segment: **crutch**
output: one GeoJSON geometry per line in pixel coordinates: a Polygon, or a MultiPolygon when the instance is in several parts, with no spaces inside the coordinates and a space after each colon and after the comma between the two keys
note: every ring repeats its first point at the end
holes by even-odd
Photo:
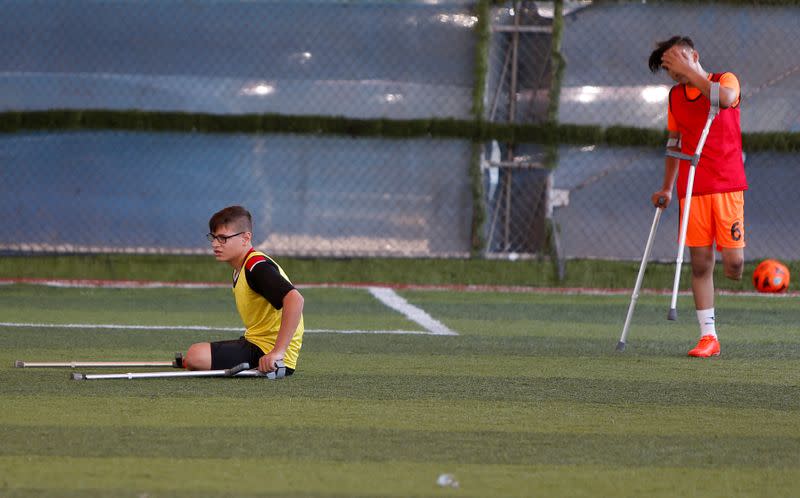
{"type": "Polygon", "coordinates": [[[173,371],[151,372],[108,374],[94,374],[72,373],[70,377],[73,380],[103,380],[126,379],[131,380],[135,379],[156,378],[191,377],[259,377],[271,380],[275,380],[285,378],[286,370],[285,364],[281,361],[275,363],[277,370],[273,372],[263,373],[256,369],[249,369],[249,363],[242,363],[229,369],[225,369],[201,371],[173,371]]]}
{"type": "Polygon", "coordinates": [[[664,209],[663,205],[667,199],[660,197],[658,202],[648,238],[631,298],[630,303],[620,339],[617,345],[616,350],[620,352],[624,351],[628,332],[637,300],[638,302],[639,293],[652,248],[653,243],[661,215],[664,209]]]}
{"type": "Polygon", "coordinates": [[[708,117],[695,151],[694,157],[670,150],[666,151],[668,156],[690,161],[685,198],[680,229],[679,245],[676,261],[676,269],[673,286],[670,308],[668,314],[668,320],[677,320],[677,301],[681,269],[683,261],[690,208],[696,167],[698,163],[713,120],[719,112],[719,100],[720,84],[712,81],[710,91],[710,107],[708,117]]]}
{"type": "Polygon", "coordinates": [[[183,368],[183,360],[182,353],[176,352],[172,362],[162,361],[155,361],[151,362],[141,361],[122,361],[118,362],[108,361],[99,361],[95,362],[91,361],[53,362],[28,362],[20,360],[16,360],[14,366],[17,368],[103,368],[109,367],[126,368],[168,367],[179,368],[183,368]]]}

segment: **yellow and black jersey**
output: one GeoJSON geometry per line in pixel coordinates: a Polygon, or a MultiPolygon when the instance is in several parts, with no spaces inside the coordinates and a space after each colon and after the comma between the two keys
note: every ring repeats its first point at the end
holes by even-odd
{"type": "MultiPolygon", "coordinates": [[[[251,248],[238,272],[234,272],[233,288],[237,309],[246,328],[244,337],[250,342],[258,346],[265,354],[272,350],[276,341],[282,318],[283,299],[294,287],[280,266],[265,254],[251,248]]],[[[286,367],[295,368],[302,343],[304,325],[302,316],[284,357],[286,367]]]]}

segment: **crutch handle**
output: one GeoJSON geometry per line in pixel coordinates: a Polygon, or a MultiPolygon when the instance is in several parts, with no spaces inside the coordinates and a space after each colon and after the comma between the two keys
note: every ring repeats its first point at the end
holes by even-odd
{"type": "Polygon", "coordinates": [[[697,156],[693,156],[679,152],[670,150],[666,151],[666,156],[689,161],[695,161],[695,160],[697,156]]]}
{"type": "Polygon", "coordinates": [[[265,376],[271,380],[281,379],[285,377],[286,372],[286,368],[284,363],[281,359],[275,362],[276,371],[272,372],[268,372],[265,376]]]}
{"type": "Polygon", "coordinates": [[[234,376],[240,372],[244,371],[249,369],[250,367],[249,363],[245,362],[237,365],[229,369],[224,370],[224,376],[234,376]]]}

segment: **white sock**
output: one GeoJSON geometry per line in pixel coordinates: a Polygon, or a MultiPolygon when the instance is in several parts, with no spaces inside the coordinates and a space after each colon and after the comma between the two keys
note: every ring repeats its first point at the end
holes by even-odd
{"type": "Polygon", "coordinates": [[[713,307],[709,309],[701,310],[696,310],[697,318],[700,325],[700,333],[701,337],[707,335],[711,335],[716,338],[717,336],[715,328],[715,311],[713,307]]]}

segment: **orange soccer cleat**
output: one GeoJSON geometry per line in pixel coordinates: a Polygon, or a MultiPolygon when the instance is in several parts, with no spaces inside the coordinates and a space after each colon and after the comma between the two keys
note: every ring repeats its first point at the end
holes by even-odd
{"type": "Polygon", "coordinates": [[[720,345],[718,339],[712,335],[703,335],[699,341],[696,347],[688,352],[688,355],[694,357],[708,357],[720,355],[720,345]]]}

